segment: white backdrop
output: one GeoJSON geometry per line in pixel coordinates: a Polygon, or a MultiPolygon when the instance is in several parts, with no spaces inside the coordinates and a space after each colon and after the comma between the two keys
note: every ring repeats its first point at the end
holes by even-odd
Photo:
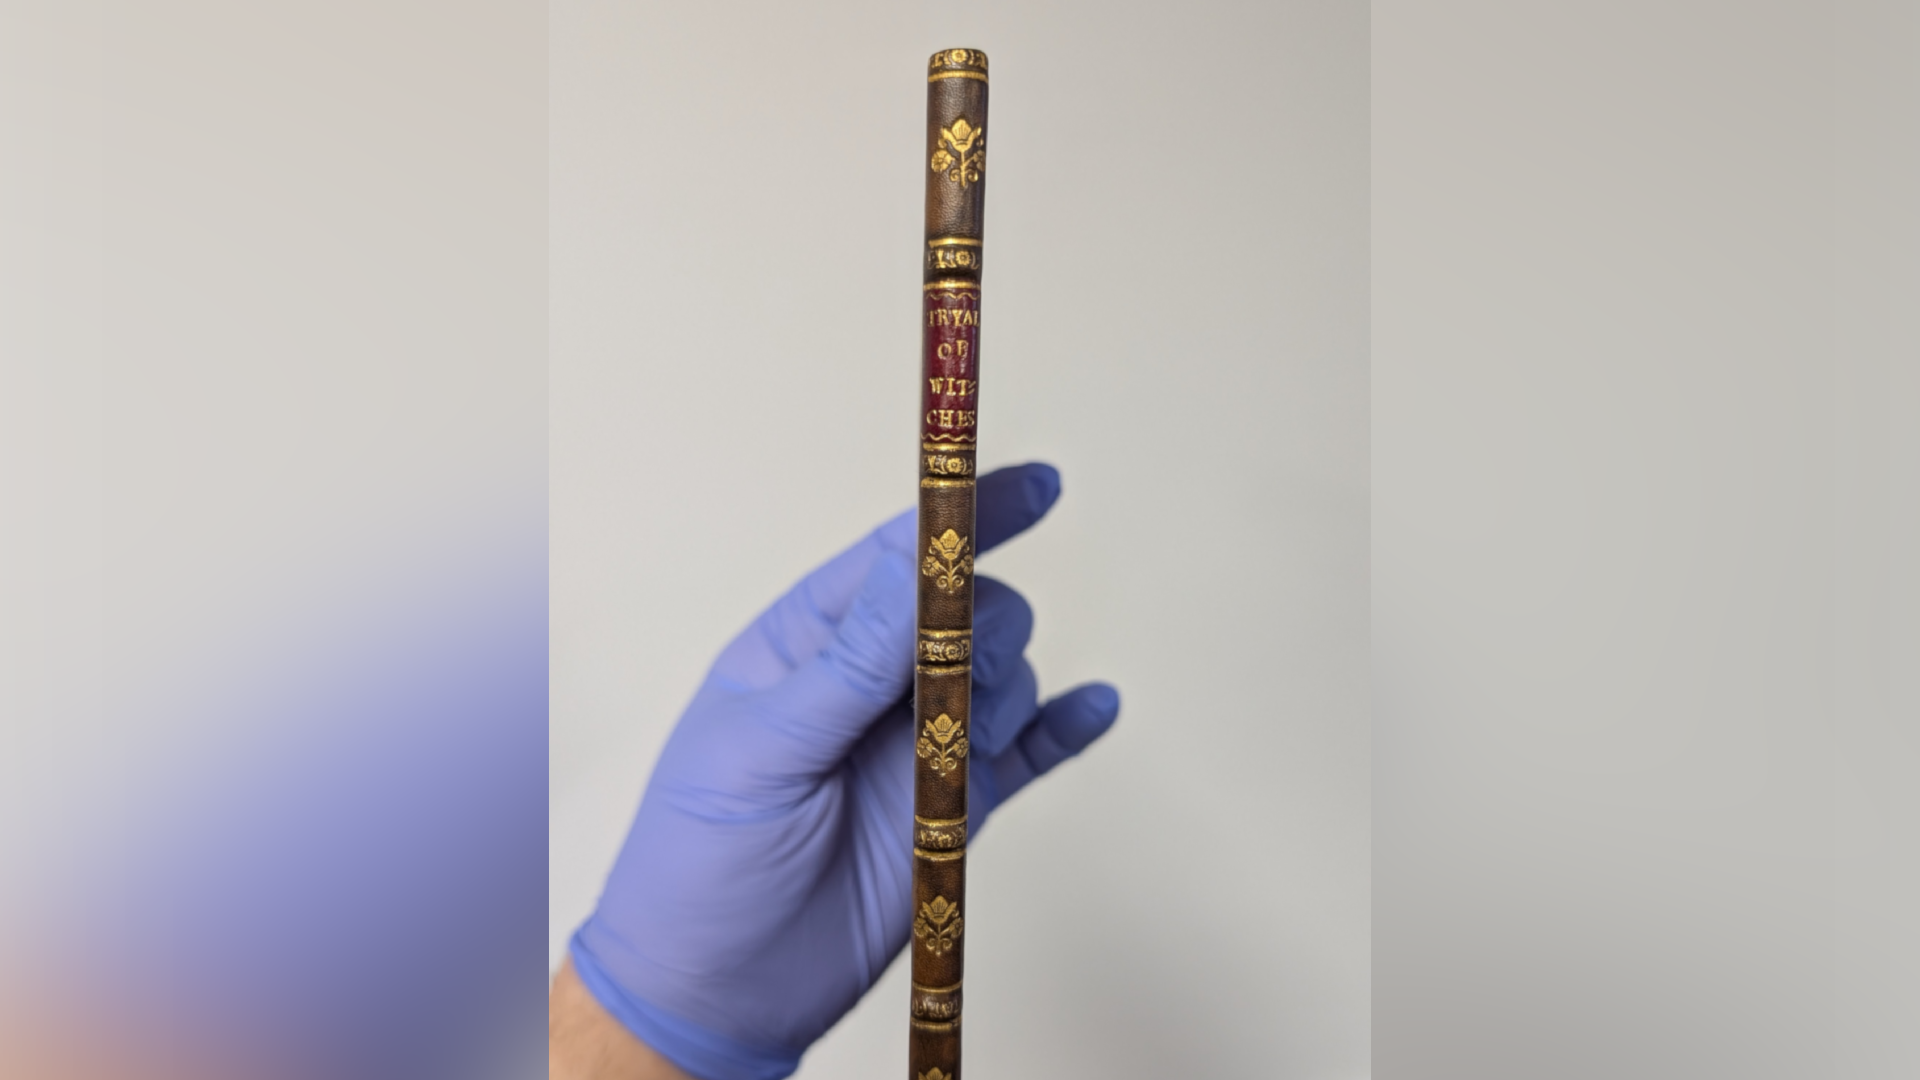
{"type": "Polygon", "coordinates": [[[188,757],[198,778],[238,768],[208,717],[240,687],[313,663],[312,638],[387,601],[385,586],[479,558],[539,559],[545,505],[545,56],[542,7],[519,1],[478,10],[453,0],[355,0],[252,6],[213,1],[25,0],[0,5],[0,862],[0,895],[36,882],[11,845],[97,857],[79,823],[153,814],[194,786],[161,762],[188,757]]]}
{"type": "Polygon", "coordinates": [[[1563,4],[1383,0],[1373,5],[1373,615],[1376,1067],[1383,1078],[1892,1080],[1920,1075],[1920,718],[1916,559],[1920,546],[1920,157],[1920,13],[1905,0],[1739,4],[1682,0],[1563,4]]]}
{"type": "MultiPolygon", "coordinates": [[[[370,990],[343,1001],[279,946],[324,952],[336,972],[365,962],[389,995],[429,968],[418,946],[461,931],[408,910],[426,894],[475,893],[446,877],[471,829],[487,829],[485,866],[532,886],[544,853],[510,782],[486,790],[519,828],[495,829],[478,814],[410,850],[406,873],[376,873],[351,833],[356,812],[445,783],[448,773],[384,785],[376,777],[416,721],[469,720],[436,747],[446,762],[502,729],[521,739],[503,773],[537,793],[539,713],[520,709],[498,726],[482,710],[380,691],[378,738],[314,688],[379,680],[378,663],[462,646],[489,601],[544,581],[546,468],[546,53],[544,5],[528,0],[294,0],[266,5],[209,0],[8,0],[0,5],[0,1014],[0,1075],[20,1077],[14,993],[56,1009],[62,982],[85,985],[83,1053],[132,1054],[147,1071],[172,1071],[135,1047],[144,1029],[191,1046],[193,1010],[243,1004],[251,1039],[261,1016],[294,997],[320,1038],[351,1042],[342,1013],[366,1014],[370,990]],[[166,1022],[127,1015],[142,1002],[141,979],[169,949],[193,950],[201,981],[166,978],[166,1022]],[[209,912],[270,912],[285,937],[251,939],[209,912]],[[295,863],[324,883],[279,908],[274,891],[295,863]],[[207,962],[215,940],[260,963],[250,978],[207,962]],[[337,844],[297,838],[289,823],[309,810],[337,844]],[[353,921],[354,896],[372,897],[387,920],[353,921]],[[327,771],[347,761],[369,768],[354,785],[327,771]],[[374,945],[399,923],[407,948],[374,945]],[[58,952],[57,980],[32,963],[58,952]]],[[[540,921],[507,887],[463,905],[462,916],[519,922],[463,955],[522,967],[517,1022],[473,1024],[501,1074],[531,1060],[541,1034],[540,921]]],[[[471,978],[443,989],[442,1017],[502,990],[471,978]]],[[[429,816],[397,814],[383,838],[434,827],[429,816]]],[[[524,642],[541,629],[524,606],[508,616],[524,642]]],[[[229,1008],[213,1042],[235,1029],[229,1008]]],[[[415,1038],[433,1023],[410,1015],[415,1038]]]]}
{"type": "MultiPolygon", "coordinates": [[[[998,1075],[1361,1077],[1414,1077],[1909,1077],[1920,1073],[1920,682],[1920,319],[1919,21],[1905,0],[1776,3],[970,4],[692,5],[563,3],[534,5],[195,3],[0,6],[0,826],[2,931],[41,930],[12,905],[68,859],[109,854],[84,827],[169,807],[142,799],[245,768],[244,740],[177,776],[161,766],[225,733],[187,705],[292,662],[352,593],[536,532],[547,426],[539,357],[550,332],[553,675],[549,961],[590,906],[665,733],[718,645],[799,573],[911,499],[923,57],[937,46],[982,46],[996,64],[984,433],[989,461],[1053,460],[1067,492],[1048,522],[983,565],[1033,598],[1046,688],[1104,676],[1124,691],[1122,723],[1102,745],[1011,804],[974,854],[968,1062],[998,1075]]],[[[899,972],[807,1060],[808,1076],[889,1075],[904,1058],[899,972]]]]}
{"type": "MultiPolygon", "coordinates": [[[[1062,468],[1065,495],[1047,522],[981,566],[1026,592],[1038,614],[1032,654],[1046,693],[1098,676],[1121,687],[1124,713],[1106,741],[1008,805],[969,861],[968,1064],[983,1075],[1361,1077],[1369,1071],[1367,616],[1367,9],[1362,3],[964,5],[938,20],[929,5],[848,2],[828,5],[554,4],[551,23],[552,778],[550,956],[590,909],[664,736],[719,646],[798,575],[913,498],[924,56],[946,45],[984,48],[994,64],[982,418],[983,465],[1042,458],[1062,468]]],[[[807,1058],[801,1076],[891,1075],[904,1060],[906,984],[900,966],[807,1058]]]]}

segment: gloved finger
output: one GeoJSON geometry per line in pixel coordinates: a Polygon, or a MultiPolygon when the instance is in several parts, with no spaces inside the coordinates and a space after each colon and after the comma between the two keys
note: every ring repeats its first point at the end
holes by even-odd
{"type": "Polygon", "coordinates": [[[968,736],[972,753],[990,757],[1006,750],[1020,733],[1038,716],[1037,680],[1032,667],[1024,657],[1016,656],[1007,664],[1003,680],[993,685],[975,685],[971,705],[971,721],[968,736]]]}
{"type": "MultiPolygon", "coordinates": [[[[1020,534],[1040,520],[1058,499],[1061,489],[1059,472],[1046,463],[1027,463],[1001,468],[980,477],[976,486],[976,537],[973,547],[976,552],[984,553],[1020,534]]],[[[890,521],[878,531],[889,546],[911,552],[918,551],[915,513],[910,511],[890,521]]]]}
{"type": "MultiPolygon", "coordinates": [[[[744,689],[763,689],[817,656],[833,639],[840,621],[845,618],[876,559],[888,551],[916,553],[916,511],[910,510],[896,516],[802,579],[763,613],[721,653],[712,668],[711,677],[744,689]]],[[[1035,524],[1057,500],[1060,490],[1059,474],[1051,465],[1031,463],[1003,468],[981,477],[976,488],[977,538],[974,549],[983,553],[1035,524]]]]}
{"type": "Polygon", "coordinates": [[[978,537],[975,545],[976,551],[984,553],[1015,537],[1038,522],[1054,505],[1062,491],[1060,477],[1056,468],[1044,463],[1027,463],[999,469],[980,478],[976,488],[976,518],[978,537]]]}
{"type": "Polygon", "coordinates": [[[976,575],[974,599],[974,625],[972,655],[972,676],[976,685],[994,685],[1009,675],[1030,641],[1034,623],[1033,609],[1016,590],[995,579],[976,575]]]}
{"type": "Polygon", "coordinates": [[[1004,752],[989,759],[995,805],[1001,803],[1036,778],[1080,752],[1112,727],[1120,710],[1118,690],[1101,682],[1075,688],[1045,703],[1038,716],[1004,752]]]}
{"type": "Polygon", "coordinates": [[[818,775],[838,765],[875,719],[907,693],[913,669],[916,567],[904,554],[888,551],[875,560],[857,596],[826,647],[782,681],[762,692],[759,714],[768,728],[769,744],[778,748],[776,770],[787,775],[818,775]]]}

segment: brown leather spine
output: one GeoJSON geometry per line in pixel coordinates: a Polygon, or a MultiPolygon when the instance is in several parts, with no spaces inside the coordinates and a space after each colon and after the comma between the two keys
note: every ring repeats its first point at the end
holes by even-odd
{"type": "Polygon", "coordinates": [[[960,1073],[970,711],[980,306],[988,92],[986,55],[976,49],[948,49],[932,55],[928,72],[927,186],[923,300],[922,441],[920,457],[918,635],[914,700],[916,739],[910,1054],[911,1080],[956,1080],[960,1073]]]}

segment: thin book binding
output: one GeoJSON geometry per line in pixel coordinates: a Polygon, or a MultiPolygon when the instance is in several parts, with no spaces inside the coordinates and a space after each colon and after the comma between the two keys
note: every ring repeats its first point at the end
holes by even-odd
{"type": "Polygon", "coordinates": [[[915,758],[912,898],[910,1070],[913,1080],[956,1080],[960,1074],[963,964],[966,925],[965,883],[976,506],[980,306],[987,148],[988,60],[980,50],[957,48],[933,53],[928,66],[925,245],[923,250],[922,405],[918,530],[920,564],[914,694],[915,758]]]}

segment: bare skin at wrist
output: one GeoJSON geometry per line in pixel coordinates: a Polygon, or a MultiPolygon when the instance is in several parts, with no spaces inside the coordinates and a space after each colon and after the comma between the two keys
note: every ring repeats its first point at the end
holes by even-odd
{"type": "Polygon", "coordinates": [[[287,1075],[258,1060],[248,1060],[231,1048],[221,1049],[215,1037],[196,1038],[185,1032],[157,1031],[128,1017],[82,1004],[79,998],[38,1000],[14,987],[0,986],[0,1076],[12,1080],[236,1080],[246,1077],[268,1080],[287,1075]]]}
{"type": "MultiPolygon", "coordinates": [[[[27,993],[28,986],[0,985],[0,1076],[10,1080],[234,1080],[239,1077],[268,1078],[281,1074],[276,1069],[241,1062],[238,1056],[214,1052],[208,1045],[148,1035],[122,1018],[117,1022],[66,1001],[35,1000],[50,995],[27,993]]],[[[580,982],[570,963],[563,965],[553,983],[549,1001],[549,1080],[694,1080],[626,1030],[604,1010],[580,982]]]]}
{"type": "Polygon", "coordinates": [[[549,1080],[694,1080],[641,1041],[606,1012],[580,981],[569,960],[563,964],[554,980],[549,999],[549,1080]]]}

